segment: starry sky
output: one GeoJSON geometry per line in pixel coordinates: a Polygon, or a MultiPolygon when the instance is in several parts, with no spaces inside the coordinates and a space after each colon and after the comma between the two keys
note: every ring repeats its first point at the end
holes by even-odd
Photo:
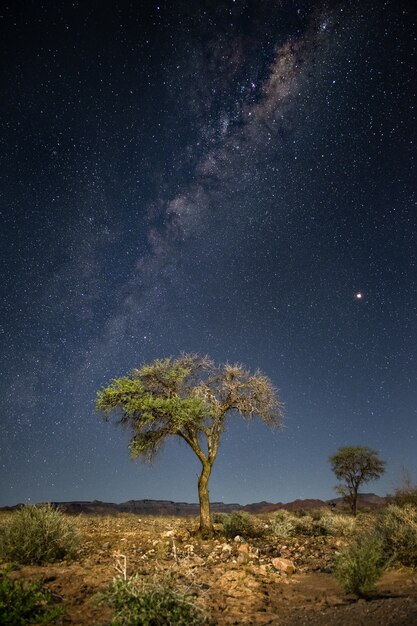
{"type": "Polygon", "coordinates": [[[188,352],[208,353],[216,362],[238,362],[269,375],[285,404],[285,429],[272,433],[261,423],[230,419],[211,480],[211,500],[240,503],[333,497],[336,481],[327,458],[343,445],[367,445],[388,462],[385,477],[363,489],[384,495],[394,490],[405,467],[417,481],[417,340],[416,9],[404,0],[354,0],[334,2],[284,0],[62,1],[4,2],[0,12],[1,79],[0,150],[1,375],[0,388],[0,504],[97,499],[115,502],[146,498],[195,502],[199,462],[186,447],[172,439],[152,467],[129,460],[127,432],[104,422],[94,408],[95,392],[111,380],[152,359],[188,352]]]}

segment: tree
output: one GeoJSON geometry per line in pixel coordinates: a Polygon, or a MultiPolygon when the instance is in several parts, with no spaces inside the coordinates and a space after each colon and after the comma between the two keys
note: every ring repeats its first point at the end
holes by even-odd
{"type": "Polygon", "coordinates": [[[343,480],[345,484],[339,485],[335,488],[349,504],[352,514],[356,517],[357,509],[357,499],[359,486],[363,483],[379,478],[385,471],[385,462],[379,459],[377,452],[367,447],[341,447],[336,454],[329,458],[333,470],[336,476],[339,480],[343,480]]]}
{"type": "Polygon", "coordinates": [[[277,397],[277,393],[270,380],[259,371],[252,374],[242,366],[226,364],[217,367],[209,357],[183,353],[180,357],[157,360],[132,371],[128,376],[114,379],[108,386],[98,392],[96,404],[97,409],[104,412],[104,420],[114,409],[119,410],[119,423],[130,428],[133,434],[129,446],[132,458],[142,457],[152,461],[168,436],[176,436],[188,444],[200,461],[202,469],[198,479],[198,490],[200,509],[200,532],[206,536],[212,534],[213,528],[211,517],[208,485],[226,418],[230,415],[239,414],[247,420],[257,416],[270,426],[280,426],[282,422],[282,406],[277,397]]]}

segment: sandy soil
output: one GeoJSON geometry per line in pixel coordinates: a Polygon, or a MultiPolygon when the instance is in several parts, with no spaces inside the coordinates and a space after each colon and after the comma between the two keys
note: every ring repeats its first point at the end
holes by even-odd
{"type": "Polygon", "coordinates": [[[286,542],[261,539],[248,541],[226,541],[222,536],[206,542],[196,539],[192,532],[195,521],[187,519],[138,517],[131,515],[119,515],[114,517],[82,516],[73,520],[80,525],[84,538],[77,561],[43,566],[25,566],[12,573],[14,577],[43,581],[66,611],[60,623],[84,626],[109,626],[113,610],[99,602],[100,594],[117,575],[121,576],[126,557],[126,575],[138,574],[162,580],[167,575],[173,575],[179,586],[186,587],[195,594],[197,602],[205,608],[217,625],[245,624],[283,626],[356,626],[360,625],[411,626],[417,623],[417,574],[413,570],[393,569],[385,573],[373,595],[368,600],[358,599],[345,593],[330,572],[334,556],[343,546],[343,540],[326,537],[297,537],[286,542]],[[291,559],[297,570],[290,576],[277,572],[271,561],[278,556],[291,559]]]}

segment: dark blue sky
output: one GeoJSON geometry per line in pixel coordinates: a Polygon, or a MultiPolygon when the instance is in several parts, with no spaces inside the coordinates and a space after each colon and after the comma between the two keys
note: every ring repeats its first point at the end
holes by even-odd
{"type": "Polygon", "coordinates": [[[327,458],[343,445],[368,445],[388,463],[385,477],[365,490],[392,492],[406,467],[417,480],[417,428],[416,340],[417,336],[416,12],[411,2],[372,0],[336,2],[222,0],[217,2],[86,2],[13,2],[1,10],[0,194],[1,204],[0,260],[1,264],[0,506],[25,501],[161,499],[196,501],[198,462],[185,447],[171,441],[151,469],[128,459],[128,433],[103,423],[94,409],[95,392],[112,379],[151,359],[187,352],[209,353],[217,362],[237,361],[270,376],[286,406],[285,430],[276,433],[259,424],[233,419],[224,437],[211,482],[211,499],[242,503],[333,496],[334,479],[327,458]]]}

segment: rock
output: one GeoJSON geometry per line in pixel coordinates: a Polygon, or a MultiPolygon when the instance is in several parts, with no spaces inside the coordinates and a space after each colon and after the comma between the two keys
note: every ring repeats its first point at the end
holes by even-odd
{"type": "Polygon", "coordinates": [[[249,561],[249,556],[248,552],[242,551],[244,552],[239,552],[239,554],[237,558],[237,563],[240,565],[247,564],[249,561]]]}
{"type": "Polygon", "coordinates": [[[184,550],[185,550],[190,554],[192,554],[194,551],[194,545],[192,544],[187,544],[185,545],[184,546],[184,550]]]}
{"type": "Polygon", "coordinates": [[[237,535],[234,538],[234,542],[239,543],[243,541],[243,538],[241,536],[237,535]]]}
{"type": "Polygon", "coordinates": [[[285,573],[287,576],[291,576],[295,571],[295,565],[291,560],[280,557],[274,558],[271,562],[274,568],[281,573],[285,573]]]}
{"type": "Polygon", "coordinates": [[[221,549],[222,553],[227,553],[225,552],[231,553],[232,549],[232,546],[229,544],[223,544],[221,549]]]}
{"type": "Polygon", "coordinates": [[[227,543],[225,543],[222,547],[222,556],[229,557],[232,553],[232,546],[227,543]]]}
{"type": "Polygon", "coordinates": [[[249,551],[250,549],[248,544],[241,544],[238,548],[238,552],[241,553],[249,553],[249,551]]]}
{"type": "Polygon", "coordinates": [[[171,537],[175,536],[175,531],[173,530],[169,530],[167,531],[162,535],[165,537],[171,537]]]}

